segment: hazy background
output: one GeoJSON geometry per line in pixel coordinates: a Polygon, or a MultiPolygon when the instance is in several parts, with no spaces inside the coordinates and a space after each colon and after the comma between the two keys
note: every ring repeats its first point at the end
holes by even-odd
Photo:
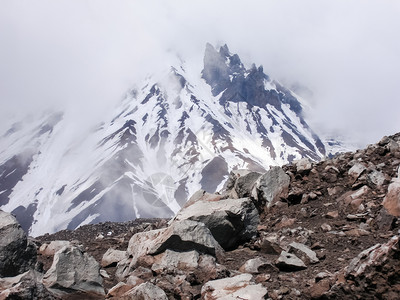
{"type": "Polygon", "coordinates": [[[361,144],[375,142],[382,136],[400,131],[400,102],[398,90],[400,83],[400,41],[398,37],[400,26],[400,1],[337,0],[333,1],[314,0],[300,1],[208,1],[175,1],[61,0],[0,0],[0,130],[8,117],[17,113],[35,112],[49,106],[66,110],[82,126],[98,119],[119,101],[130,87],[144,76],[168,65],[172,56],[179,55],[200,68],[206,41],[216,45],[227,43],[231,51],[238,54],[246,64],[262,64],[266,73],[289,86],[303,86],[303,94],[316,110],[310,118],[319,131],[344,131],[361,144]]]}

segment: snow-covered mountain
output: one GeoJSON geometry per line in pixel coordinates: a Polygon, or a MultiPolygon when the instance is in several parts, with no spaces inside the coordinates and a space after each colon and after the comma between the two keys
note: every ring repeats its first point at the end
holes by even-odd
{"type": "Polygon", "coordinates": [[[172,217],[191,195],[200,188],[213,192],[221,189],[231,170],[241,168],[263,171],[273,165],[280,165],[306,156],[316,161],[326,155],[324,144],[309,127],[303,117],[303,104],[299,97],[265,74],[262,67],[245,68],[238,55],[230,53],[226,45],[218,51],[208,44],[204,55],[204,68],[201,74],[194,72],[182,63],[161,74],[148,77],[139,87],[128,92],[125,98],[115,109],[112,116],[86,135],[68,139],[62,137],[71,136],[69,121],[62,112],[47,113],[14,123],[0,138],[0,208],[16,215],[22,226],[34,236],[67,228],[72,229],[84,224],[108,221],[123,221],[141,217],[172,217]]]}

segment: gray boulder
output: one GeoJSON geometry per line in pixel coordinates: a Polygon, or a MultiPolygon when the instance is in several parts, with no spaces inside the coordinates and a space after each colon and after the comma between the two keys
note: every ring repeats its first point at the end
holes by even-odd
{"type": "Polygon", "coordinates": [[[127,300],[129,299],[136,300],[168,300],[168,298],[164,291],[160,288],[153,284],[148,282],[144,283],[143,283],[127,292],[119,299],[127,300]]]}
{"type": "Polygon", "coordinates": [[[74,292],[78,291],[87,292],[91,292],[103,295],[105,294],[102,284],[102,278],[100,274],[100,266],[94,258],[83,252],[79,248],[72,246],[66,246],[55,253],[52,266],[51,267],[44,276],[43,281],[44,285],[56,294],[63,294],[66,292],[74,292]]]}
{"type": "Polygon", "coordinates": [[[27,271],[35,265],[37,252],[34,244],[29,242],[25,233],[18,222],[15,217],[10,214],[0,210],[0,277],[12,277],[16,275],[21,274],[27,271]]]}
{"type": "Polygon", "coordinates": [[[130,265],[132,267],[136,266],[138,259],[146,255],[156,255],[168,250],[166,249],[177,251],[188,251],[195,250],[201,253],[210,254],[220,259],[223,257],[223,250],[219,244],[215,239],[208,228],[202,223],[190,220],[182,220],[180,221],[174,221],[169,227],[157,230],[153,230],[145,232],[141,232],[134,235],[129,242],[127,251],[128,255],[132,257],[130,265]]]}
{"type": "Polygon", "coordinates": [[[243,242],[245,242],[257,235],[257,226],[259,223],[259,215],[255,206],[250,198],[242,198],[238,199],[228,199],[216,201],[199,200],[187,207],[180,210],[174,219],[176,221],[187,220],[191,220],[204,223],[221,246],[226,250],[234,248],[243,242]]]}
{"type": "Polygon", "coordinates": [[[256,172],[251,172],[243,176],[239,176],[236,181],[234,187],[236,192],[238,196],[238,198],[248,197],[252,197],[256,196],[256,195],[253,190],[257,181],[261,176],[263,174],[256,172]]]}
{"type": "Polygon", "coordinates": [[[46,299],[50,300],[55,299],[59,299],[49,292],[46,288],[42,283],[43,274],[42,274],[32,269],[24,273],[13,277],[0,278],[0,300],[17,299],[46,299]]]}
{"type": "Polygon", "coordinates": [[[285,173],[281,167],[271,167],[271,169],[261,176],[258,180],[256,186],[258,196],[259,206],[261,207],[265,205],[266,207],[270,207],[276,203],[281,198],[287,198],[290,181],[290,177],[285,173]]]}

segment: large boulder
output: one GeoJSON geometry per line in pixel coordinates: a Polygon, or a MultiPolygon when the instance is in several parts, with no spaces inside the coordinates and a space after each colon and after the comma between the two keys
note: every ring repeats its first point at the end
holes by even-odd
{"type": "Polygon", "coordinates": [[[202,287],[201,292],[202,299],[208,300],[227,299],[251,299],[253,300],[264,299],[267,294],[267,289],[260,284],[255,284],[251,281],[253,276],[250,274],[242,274],[234,277],[227,278],[210,281],[208,282],[202,287]]]}
{"type": "Polygon", "coordinates": [[[393,179],[391,184],[389,185],[387,194],[386,195],[382,203],[385,208],[390,215],[398,217],[400,216],[400,177],[393,179]]]}
{"type": "MultiPolygon", "coordinates": [[[[179,221],[175,221],[167,228],[137,233],[130,239],[127,252],[130,257],[130,269],[133,269],[136,265],[139,258],[148,255],[156,255],[162,253],[168,249],[180,252],[195,250],[201,253],[208,254],[215,256],[219,259],[223,259],[223,250],[219,244],[215,239],[208,228],[202,223],[190,220],[183,220],[179,221]]],[[[129,272],[128,269],[125,273],[129,272]]]]}
{"type": "Polygon", "coordinates": [[[75,292],[77,291],[94,293],[104,295],[104,289],[102,285],[102,278],[100,274],[100,264],[92,257],[78,248],[73,246],[66,246],[55,253],[52,266],[51,267],[44,276],[43,283],[52,291],[56,294],[62,294],[66,292],[75,292]]]}
{"type": "Polygon", "coordinates": [[[239,199],[228,199],[216,201],[202,200],[197,201],[186,207],[180,210],[174,219],[176,221],[187,220],[191,220],[204,223],[221,246],[226,250],[234,248],[241,243],[249,240],[257,234],[257,226],[259,222],[259,217],[257,209],[250,198],[241,198],[239,199]]]}
{"type": "Polygon", "coordinates": [[[265,205],[266,207],[270,207],[282,198],[287,198],[290,181],[290,177],[285,173],[281,167],[274,166],[264,174],[257,180],[256,188],[257,190],[259,206],[262,207],[265,205]]]}
{"type": "Polygon", "coordinates": [[[35,245],[29,242],[25,233],[18,222],[15,217],[10,214],[0,210],[0,277],[11,277],[26,272],[36,264],[36,249],[35,245]]]}

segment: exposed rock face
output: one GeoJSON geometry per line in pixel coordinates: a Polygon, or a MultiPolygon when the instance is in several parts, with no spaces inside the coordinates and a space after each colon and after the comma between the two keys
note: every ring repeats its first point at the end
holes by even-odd
{"type": "Polygon", "coordinates": [[[239,244],[247,241],[256,235],[257,231],[257,226],[259,222],[259,216],[256,208],[250,198],[242,198],[238,199],[228,199],[216,201],[197,201],[181,210],[173,220],[186,220],[186,219],[204,223],[217,241],[224,249],[231,249],[238,246],[239,244]]]}
{"type": "Polygon", "coordinates": [[[51,267],[44,276],[43,282],[46,286],[57,294],[62,294],[66,291],[74,291],[93,292],[102,295],[105,293],[102,284],[102,279],[100,275],[100,265],[96,260],[76,247],[70,246],[65,246],[56,253],[51,267]]]}
{"type": "Polygon", "coordinates": [[[0,277],[14,276],[25,272],[34,266],[36,262],[36,247],[32,244],[28,242],[27,237],[15,217],[10,214],[0,210],[0,277]]]}

